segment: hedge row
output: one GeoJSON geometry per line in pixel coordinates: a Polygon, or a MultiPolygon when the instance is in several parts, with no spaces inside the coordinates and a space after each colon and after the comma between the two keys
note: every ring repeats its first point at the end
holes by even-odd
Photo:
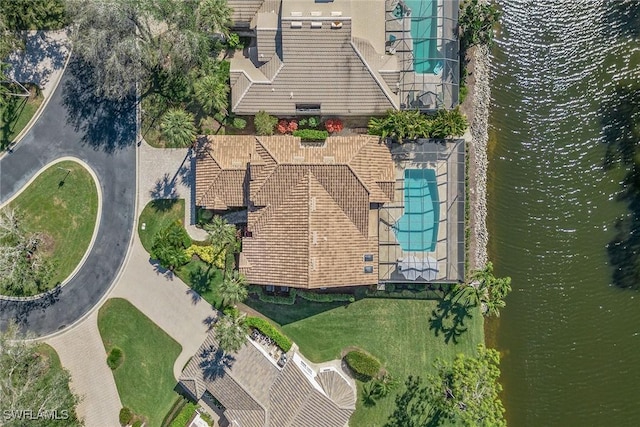
{"type": "Polygon", "coordinates": [[[270,323],[264,319],[256,317],[247,317],[244,321],[245,325],[256,329],[265,335],[273,340],[283,351],[287,352],[291,349],[292,341],[288,337],[283,334],[270,323]]]}
{"type": "Polygon", "coordinates": [[[367,290],[366,297],[377,298],[384,298],[407,299],[423,299],[427,300],[436,299],[442,298],[442,292],[440,291],[433,290],[413,291],[409,290],[395,291],[391,292],[379,290],[367,290]]]}
{"type": "Polygon", "coordinates": [[[329,134],[327,130],[305,129],[300,130],[296,130],[292,132],[293,136],[299,137],[303,140],[310,141],[323,141],[328,138],[329,134]]]}
{"type": "Polygon", "coordinates": [[[345,361],[349,367],[354,373],[356,377],[362,381],[367,381],[377,376],[379,373],[381,367],[381,363],[371,355],[361,351],[354,350],[347,353],[345,357],[345,361]]]}
{"type": "Polygon", "coordinates": [[[285,305],[294,305],[297,296],[308,301],[319,302],[355,302],[355,297],[351,294],[321,294],[313,292],[292,288],[290,290],[288,296],[266,295],[262,286],[253,285],[248,287],[249,294],[250,293],[256,294],[261,301],[269,303],[285,305]]]}

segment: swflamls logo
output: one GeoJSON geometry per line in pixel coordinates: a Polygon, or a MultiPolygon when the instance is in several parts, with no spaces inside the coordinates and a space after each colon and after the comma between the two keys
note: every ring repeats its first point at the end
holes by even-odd
{"type": "Polygon", "coordinates": [[[69,410],[55,410],[40,409],[35,411],[31,409],[8,409],[2,411],[2,417],[4,421],[19,420],[36,420],[40,419],[53,420],[65,420],[69,419],[69,410]]]}

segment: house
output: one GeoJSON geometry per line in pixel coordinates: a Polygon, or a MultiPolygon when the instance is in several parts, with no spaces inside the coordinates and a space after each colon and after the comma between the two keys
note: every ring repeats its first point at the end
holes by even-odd
{"type": "Polygon", "coordinates": [[[372,136],[329,137],[321,146],[304,144],[299,138],[291,136],[208,136],[199,149],[196,161],[195,205],[216,211],[247,209],[247,216],[239,267],[251,284],[284,286],[309,289],[365,285],[378,284],[378,209],[385,203],[393,201],[395,180],[394,166],[388,147],[372,136]]]}
{"type": "Polygon", "coordinates": [[[211,395],[224,407],[224,415],[230,426],[255,427],[344,427],[355,408],[356,395],[354,386],[343,373],[333,366],[315,369],[295,351],[282,368],[251,339],[236,353],[226,354],[220,350],[211,333],[183,371],[179,380],[183,388],[195,399],[211,402],[211,395]]]}
{"type": "Polygon", "coordinates": [[[400,108],[396,84],[399,78],[398,62],[394,56],[384,54],[384,1],[367,2],[346,0],[318,2],[306,0],[232,1],[228,3],[234,10],[233,20],[236,27],[252,29],[256,42],[242,53],[236,53],[230,62],[232,111],[238,114],[253,114],[265,108],[272,114],[284,116],[306,114],[337,115],[363,115],[382,114],[388,110],[400,108]]]}
{"type": "Polygon", "coordinates": [[[235,114],[252,115],[261,110],[280,116],[312,114],[318,115],[365,116],[384,114],[389,109],[418,109],[427,111],[455,107],[458,102],[459,79],[458,0],[421,1],[417,0],[227,0],[232,10],[232,29],[243,35],[251,37],[252,43],[241,52],[235,52],[230,61],[231,109],[235,114]]]}

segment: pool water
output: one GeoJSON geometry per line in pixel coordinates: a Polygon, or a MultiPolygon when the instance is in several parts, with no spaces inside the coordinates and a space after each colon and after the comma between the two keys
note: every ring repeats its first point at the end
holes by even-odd
{"type": "Polygon", "coordinates": [[[406,169],[405,173],[404,186],[404,213],[393,227],[397,240],[403,251],[420,252],[434,252],[437,241],[439,217],[439,201],[435,169],[406,169]]]}
{"type": "Polygon", "coordinates": [[[436,0],[403,0],[406,6],[411,9],[411,35],[413,39],[414,69],[415,73],[433,73],[439,60],[439,54],[437,50],[437,29],[436,25],[437,19],[437,4],[436,0]]]}

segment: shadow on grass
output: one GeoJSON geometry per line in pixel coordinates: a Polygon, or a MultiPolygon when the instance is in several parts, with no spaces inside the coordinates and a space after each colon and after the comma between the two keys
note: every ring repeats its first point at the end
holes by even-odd
{"type": "Polygon", "coordinates": [[[244,303],[272,320],[282,326],[302,320],[339,307],[345,307],[350,304],[347,302],[313,302],[297,298],[295,304],[289,305],[268,303],[259,300],[255,295],[251,295],[244,303]]]}
{"type": "Polygon", "coordinates": [[[176,203],[177,203],[178,199],[155,199],[151,202],[151,207],[152,205],[153,209],[159,212],[163,212],[171,210],[176,203]]]}
{"type": "Polygon", "coordinates": [[[454,344],[458,344],[458,338],[464,334],[468,328],[464,326],[465,319],[472,317],[470,310],[476,306],[464,304],[460,301],[460,294],[449,293],[440,300],[436,309],[432,311],[429,321],[429,329],[434,331],[436,338],[442,334],[447,345],[452,340],[454,344]]]}

